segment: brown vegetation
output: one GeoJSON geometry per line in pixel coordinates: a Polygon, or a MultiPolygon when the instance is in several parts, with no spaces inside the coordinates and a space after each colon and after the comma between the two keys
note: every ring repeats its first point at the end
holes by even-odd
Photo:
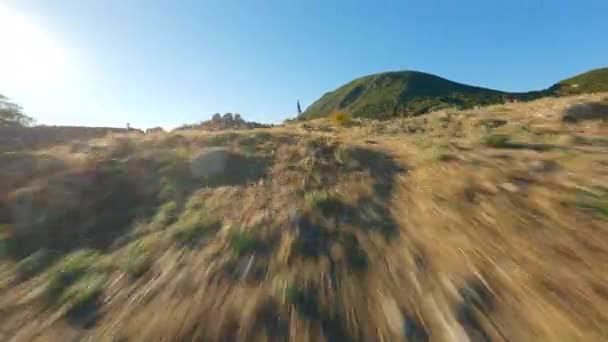
{"type": "Polygon", "coordinates": [[[187,130],[166,134],[120,136],[35,150],[3,152],[0,159],[0,340],[29,341],[399,341],[603,341],[608,333],[608,274],[602,265],[608,263],[608,152],[608,127],[601,117],[571,122],[561,120],[573,103],[597,103],[605,94],[501,105],[466,111],[440,111],[421,117],[382,122],[365,121],[346,127],[324,120],[265,129],[213,133],[187,130]]]}

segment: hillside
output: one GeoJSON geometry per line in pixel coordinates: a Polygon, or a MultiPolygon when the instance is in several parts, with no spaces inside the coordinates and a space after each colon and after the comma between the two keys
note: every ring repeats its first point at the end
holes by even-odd
{"type": "Polygon", "coordinates": [[[306,109],[302,116],[303,119],[326,117],[334,111],[343,111],[351,113],[356,117],[362,117],[382,119],[405,116],[414,116],[447,107],[455,107],[463,109],[492,104],[502,103],[509,100],[526,101],[548,96],[561,96],[604,91],[608,91],[608,69],[598,69],[561,82],[548,89],[523,93],[512,93],[472,86],[458,83],[430,74],[413,71],[391,72],[376,74],[354,80],[323,96],[306,109]]]}
{"type": "Polygon", "coordinates": [[[608,91],[608,68],[602,68],[590,71],[568,79],[559,82],[550,88],[550,92],[560,96],[575,95],[579,94],[603,92],[608,91]]]}
{"type": "Polygon", "coordinates": [[[504,104],[468,110],[442,110],[423,116],[384,121],[355,120],[347,129],[324,119],[270,128],[221,132],[186,130],[163,134],[121,134],[83,141],[42,144],[0,153],[0,340],[9,341],[602,341],[608,334],[608,245],[608,125],[608,93],[504,104]]]}
{"type": "Polygon", "coordinates": [[[140,131],[120,128],[100,127],[62,126],[36,126],[30,127],[29,126],[0,126],[0,152],[6,151],[27,150],[36,149],[60,144],[75,143],[79,141],[86,141],[97,138],[102,138],[112,134],[139,133],[140,131]]]}

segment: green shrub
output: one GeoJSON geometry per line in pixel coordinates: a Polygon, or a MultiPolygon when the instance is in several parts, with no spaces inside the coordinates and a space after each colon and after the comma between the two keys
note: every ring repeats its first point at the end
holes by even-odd
{"type": "Polygon", "coordinates": [[[60,298],[68,288],[87,273],[99,259],[100,255],[96,252],[91,250],[85,249],[73,253],[65,257],[59,264],[56,270],[51,274],[47,288],[47,293],[54,299],[60,298]]]}
{"type": "Polygon", "coordinates": [[[510,138],[508,135],[494,134],[489,134],[491,135],[484,136],[481,141],[484,145],[491,147],[500,148],[509,147],[511,144],[510,138]]]}
{"type": "Polygon", "coordinates": [[[87,311],[94,310],[97,302],[102,294],[107,282],[107,276],[102,273],[97,273],[93,274],[87,274],[74,283],[69,289],[65,291],[61,298],[61,303],[70,303],[70,307],[68,314],[72,315],[79,314],[83,314],[87,311]]]}
{"type": "Polygon", "coordinates": [[[578,207],[591,210],[598,215],[603,218],[608,219],[608,196],[604,193],[594,193],[587,191],[582,191],[578,196],[576,203],[578,207]]]}
{"type": "Polygon", "coordinates": [[[146,237],[129,245],[126,256],[127,260],[126,267],[127,272],[133,277],[138,277],[144,274],[150,268],[153,263],[153,255],[159,244],[159,240],[153,237],[146,237]]]}
{"type": "Polygon", "coordinates": [[[150,225],[153,230],[163,229],[175,222],[176,218],[177,219],[179,207],[175,201],[170,201],[160,206],[153,219],[150,225]]]}
{"type": "Polygon", "coordinates": [[[194,209],[189,209],[172,227],[172,238],[177,242],[183,245],[187,245],[192,246],[198,243],[205,236],[210,232],[217,229],[219,226],[219,222],[209,217],[202,211],[194,211],[194,209]]]}
{"type": "Polygon", "coordinates": [[[257,250],[261,247],[261,243],[256,239],[246,232],[239,231],[231,233],[230,240],[231,246],[234,252],[239,256],[245,255],[246,254],[251,253],[257,250]]]}

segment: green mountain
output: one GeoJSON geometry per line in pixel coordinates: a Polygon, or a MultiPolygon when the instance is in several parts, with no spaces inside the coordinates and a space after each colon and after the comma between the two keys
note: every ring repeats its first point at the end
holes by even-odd
{"type": "Polygon", "coordinates": [[[608,68],[602,68],[600,69],[596,69],[559,82],[550,88],[548,91],[555,95],[560,96],[582,94],[608,91],[608,68]]]}
{"type": "Polygon", "coordinates": [[[335,111],[346,111],[357,117],[377,118],[382,119],[399,116],[419,115],[430,111],[448,107],[468,108],[504,102],[508,100],[526,101],[545,96],[558,96],[572,93],[574,89],[579,92],[608,91],[608,68],[595,70],[565,81],[560,82],[548,89],[523,93],[506,92],[463,84],[448,80],[431,74],[413,71],[389,72],[371,75],[356,79],[324,95],[310,106],[302,115],[303,120],[328,116],[335,111]]]}

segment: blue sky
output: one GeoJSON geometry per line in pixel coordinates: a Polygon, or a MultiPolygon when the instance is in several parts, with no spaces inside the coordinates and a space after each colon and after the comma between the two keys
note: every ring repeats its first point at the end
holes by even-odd
{"type": "Polygon", "coordinates": [[[460,82],[512,91],[544,88],[563,78],[598,67],[608,66],[608,19],[608,0],[419,0],[415,1],[247,0],[190,1],[116,0],[0,0],[0,40],[6,42],[0,55],[0,93],[10,97],[41,123],[104,126],[164,127],[168,128],[209,118],[215,112],[239,112],[248,120],[277,123],[295,114],[298,98],[305,108],[323,94],[356,77],[389,70],[417,70],[429,72],[460,82]]]}

